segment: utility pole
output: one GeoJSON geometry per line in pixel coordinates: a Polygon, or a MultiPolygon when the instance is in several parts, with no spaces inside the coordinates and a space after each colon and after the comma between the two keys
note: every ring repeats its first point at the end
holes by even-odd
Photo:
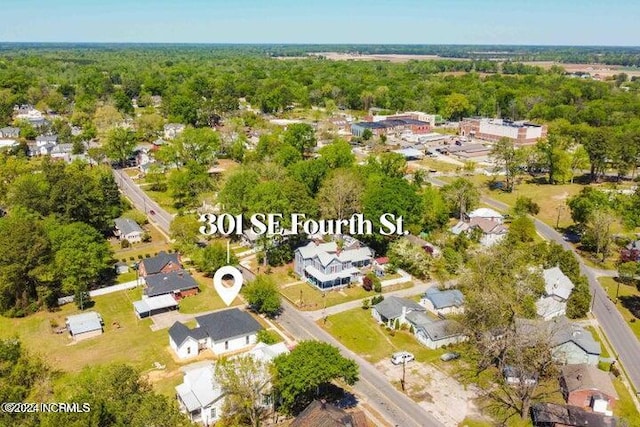
{"type": "Polygon", "coordinates": [[[403,392],[405,391],[405,387],[406,369],[406,358],[403,358],[403,366],[401,383],[401,387],[403,392]]]}
{"type": "Polygon", "coordinates": [[[556,207],[558,214],[557,216],[556,227],[557,230],[559,227],[559,222],[561,213],[564,209],[564,206],[562,205],[560,205],[556,207]]]}

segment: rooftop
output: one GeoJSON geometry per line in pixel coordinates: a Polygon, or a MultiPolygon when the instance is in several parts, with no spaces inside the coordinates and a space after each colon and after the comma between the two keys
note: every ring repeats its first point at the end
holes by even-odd
{"type": "Polygon", "coordinates": [[[67,317],[66,322],[68,328],[72,335],[75,335],[88,332],[102,329],[103,322],[101,316],[96,312],[90,311],[82,314],[72,315],[67,317]]]}
{"type": "Polygon", "coordinates": [[[374,306],[374,307],[378,313],[387,319],[394,319],[402,315],[402,310],[404,306],[407,311],[426,311],[426,309],[415,301],[405,298],[393,296],[389,296],[379,303],[374,306]]]}
{"type": "Polygon", "coordinates": [[[565,300],[568,299],[574,286],[570,279],[556,266],[552,268],[543,270],[543,276],[545,283],[545,293],[548,295],[555,295],[565,300]]]}
{"type": "Polygon", "coordinates": [[[141,262],[144,267],[146,274],[155,274],[160,272],[165,266],[171,262],[180,266],[180,262],[177,253],[168,253],[161,251],[156,256],[149,258],[143,259],[141,262]]]}
{"type": "Polygon", "coordinates": [[[127,235],[133,233],[142,233],[143,231],[141,227],[132,219],[120,217],[114,220],[115,226],[123,235],[127,235]]]}
{"type": "Polygon", "coordinates": [[[145,294],[150,297],[197,288],[198,284],[188,272],[184,270],[180,270],[167,273],[160,273],[144,277],[146,285],[145,294]]]}
{"type": "Polygon", "coordinates": [[[574,365],[566,365],[561,368],[561,374],[565,385],[568,392],[572,392],[580,390],[596,390],[616,399],[618,399],[618,395],[611,381],[610,374],[601,370],[594,366],[587,364],[576,364],[574,365]]]}
{"type": "Polygon", "coordinates": [[[430,300],[436,309],[440,309],[450,307],[461,307],[464,303],[464,296],[458,289],[441,290],[436,287],[432,287],[427,290],[423,296],[423,298],[430,300]]]}

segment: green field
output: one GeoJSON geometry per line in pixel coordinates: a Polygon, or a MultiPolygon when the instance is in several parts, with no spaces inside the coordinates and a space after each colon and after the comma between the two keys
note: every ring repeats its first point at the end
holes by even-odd
{"type": "MultiPolygon", "coordinates": [[[[374,297],[376,293],[372,291],[368,292],[360,286],[353,286],[349,288],[343,288],[339,290],[329,291],[324,293],[307,283],[299,283],[297,284],[281,287],[281,294],[294,303],[300,309],[304,311],[312,311],[321,309],[326,305],[328,307],[355,300],[374,297]]],[[[383,288],[383,293],[413,287],[412,281],[383,288]]]]}
{"type": "Polygon", "coordinates": [[[326,323],[319,321],[319,325],[324,328],[343,344],[351,350],[373,363],[389,357],[396,351],[408,351],[413,353],[419,362],[433,362],[439,360],[440,355],[448,351],[445,349],[431,350],[418,343],[412,334],[407,331],[395,331],[393,336],[376,322],[372,317],[370,309],[359,308],[328,316],[326,323]]]}

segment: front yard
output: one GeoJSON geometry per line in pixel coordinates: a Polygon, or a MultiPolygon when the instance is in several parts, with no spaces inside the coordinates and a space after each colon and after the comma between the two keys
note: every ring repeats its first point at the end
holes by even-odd
{"type": "MultiPolygon", "coordinates": [[[[337,290],[322,292],[306,282],[281,286],[281,294],[286,298],[297,306],[300,310],[307,311],[312,311],[319,310],[326,306],[328,307],[355,300],[360,300],[373,297],[377,295],[374,291],[365,291],[360,285],[354,285],[337,290]]],[[[413,282],[408,282],[400,284],[389,286],[383,288],[383,293],[413,287],[413,282]]]]}
{"type": "Polygon", "coordinates": [[[374,320],[371,314],[371,309],[358,308],[328,316],[326,323],[321,320],[317,323],[347,347],[372,363],[376,363],[391,357],[394,352],[403,351],[408,351],[414,354],[418,362],[430,362],[439,361],[439,357],[448,350],[444,349],[431,350],[417,342],[413,335],[406,331],[387,331],[374,320]]]}

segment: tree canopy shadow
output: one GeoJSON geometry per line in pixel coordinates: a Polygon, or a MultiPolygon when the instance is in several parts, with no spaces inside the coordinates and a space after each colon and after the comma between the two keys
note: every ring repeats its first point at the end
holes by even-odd
{"type": "Polygon", "coordinates": [[[619,299],[622,305],[629,310],[636,319],[640,319],[640,296],[635,295],[631,296],[621,296],[619,299]]]}

